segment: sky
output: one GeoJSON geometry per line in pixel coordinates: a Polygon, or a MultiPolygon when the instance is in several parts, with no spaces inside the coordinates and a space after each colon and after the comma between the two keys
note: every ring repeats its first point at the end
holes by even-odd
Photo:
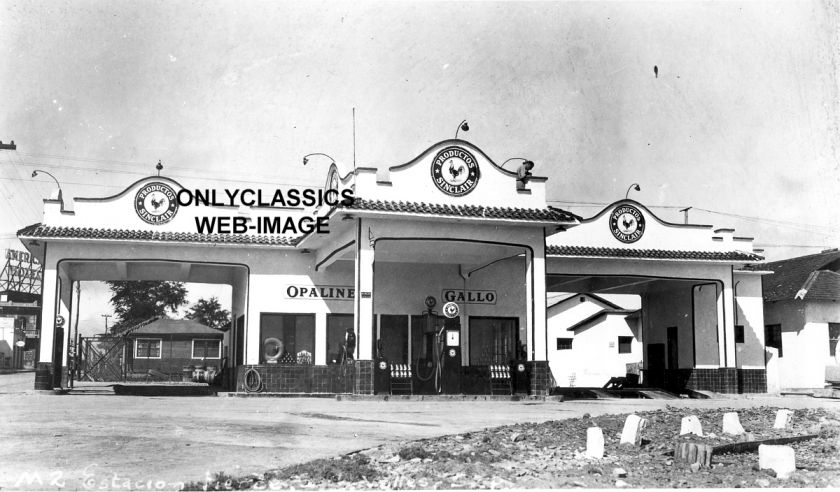
{"type": "Polygon", "coordinates": [[[536,163],[534,174],[547,176],[550,204],[589,217],[622,197],[633,182],[642,188],[629,194],[667,221],[682,222],[681,208],[690,207],[689,222],[736,228],[736,235],[754,237],[770,261],[840,246],[840,123],[840,8],[836,2],[299,2],[0,1],[0,141],[15,140],[17,151],[0,150],[0,248],[20,247],[14,231],[41,220],[42,202],[55,187],[47,176],[30,177],[34,168],[49,171],[62,183],[64,198],[113,195],[164,164],[164,173],[188,187],[322,185],[327,168],[324,159],[302,167],[302,155],[323,151],[345,165],[385,167],[408,161],[435,142],[452,137],[464,118],[471,129],[459,134],[500,163],[511,157],[527,157],[536,163]]]}

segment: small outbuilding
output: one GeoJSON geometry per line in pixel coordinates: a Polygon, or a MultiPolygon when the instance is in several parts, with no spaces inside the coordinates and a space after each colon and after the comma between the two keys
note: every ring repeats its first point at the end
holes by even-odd
{"type": "Polygon", "coordinates": [[[225,333],[192,320],[162,318],[139,328],[126,335],[126,351],[127,372],[136,374],[140,373],[145,374],[152,369],[176,378],[180,376],[184,366],[192,365],[221,367],[223,358],[227,355],[224,341],[225,333]]]}
{"type": "Polygon", "coordinates": [[[598,295],[568,293],[550,298],[547,319],[549,338],[553,343],[549,353],[549,363],[556,385],[563,387],[603,387],[611,378],[625,376],[629,365],[641,366],[642,358],[642,348],[640,326],[640,311],[636,309],[626,309],[598,295]]]}
{"type": "MultiPolygon", "coordinates": [[[[827,381],[840,381],[840,352],[837,347],[840,336],[840,249],[831,249],[820,253],[763,264],[759,268],[773,273],[763,277],[764,320],[765,324],[765,346],[778,350],[778,362],[779,384],[782,389],[799,388],[823,388],[827,381]]],[[[768,370],[774,364],[768,363],[768,370]]]]}

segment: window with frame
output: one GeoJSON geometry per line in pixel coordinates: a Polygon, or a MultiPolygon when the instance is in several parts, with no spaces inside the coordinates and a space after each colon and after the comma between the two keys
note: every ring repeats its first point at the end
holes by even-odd
{"type": "Polygon", "coordinates": [[[470,316],[469,321],[469,366],[480,366],[494,364],[503,364],[519,358],[521,347],[518,338],[518,318],[513,318],[470,316]]]}
{"type": "Polygon", "coordinates": [[[618,336],[618,354],[628,354],[632,352],[632,343],[634,338],[631,336],[618,336]]]}
{"type": "Polygon", "coordinates": [[[192,359],[217,359],[221,358],[221,340],[217,339],[192,339],[192,359]]]}
{"type": "Polygon", "coordinates": [[[838,342],[840,339],[840,323],[828,323],[829,337],[829,355],[832,357],[838,357],[838,342]]]}
{"type": "Polygon", "coordinates": [[[781,324],[775,324],[773,325],[765,325],[765,347],[772,347],[778,349],[778,356],[783,358],[782,337],[781,324]]]}
{"type": "Polygon", "coordinates": [[[278,362],[282,364],[297,364],[299,359],[302,361],[314,359],[315,347],[315,314],[295,314],[261,313],[260,320],[260,339],[261,343],[260,358],[262,364],[266,362],[265,345],[266,339],[273,338],[279,340],[283,346],[283,353],[279,354],[278,362]],[[310,354],[307,360],[306,354],[310,354]]]}
{"type": "Polygon", "coordinates": [[[409,331],[410,321],[408,315],[387,315],[383,314],[378,317],[378,339],[382,341],[382,354],[390,363],[410,363],[409,356],[409,331]]]}
{"type": "Polygon", "coordinates": [[[734,336],[735,340],[735,343],[745,343],[745,330],[743,325],[736,325],[735,328],[734,336]]]}
{"type": "Polygon", "coordinates": [[[354,326],[354,318],[353,314],[327,314],[327,331],[326,344],[327,364],[334,364],[338,362],[342,351],[342,347],[345,342],[345,338],[348,328],[353,332],[354,326]]]}
{"type": "Polygon", "coordinates": [[[135,340],[135,353],[134,355],[136,359],[161,359],[161,349],[162,339],[149,339],[139,338],[135,340]]]}
{"type": "Polygon", "coordinates": [[[557,350],[571,350],[572,348],[573,338],[556,338],[556,346],[557,350]]]}

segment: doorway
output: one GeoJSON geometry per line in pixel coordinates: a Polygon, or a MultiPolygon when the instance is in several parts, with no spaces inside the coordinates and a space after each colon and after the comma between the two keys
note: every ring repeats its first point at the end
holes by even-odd
{"type": "Polygon", "coordinates": [[[469,366],[484,366],[492,364],[507,364],[515,360],[524,359],[525,349],[521,344],[518,327],[519,323],[518,318],[510,317],[486,317],[470,316],[469,321],[469,366]]]}
{"type": "Polygon", "coordinates": [[[661,387],[664,382],[665,360],[665,345],[661,343],[652,343],[647,345],[647,362],[646,360],[647,369],[645,373],[645,386],[652,387],[661,387]]]}
{"type": "Polygon", "coordinates": [[[667,368],[670,370],[675,370],[679,368],[678,347],[678,327],[667,327],[667,368]]]}

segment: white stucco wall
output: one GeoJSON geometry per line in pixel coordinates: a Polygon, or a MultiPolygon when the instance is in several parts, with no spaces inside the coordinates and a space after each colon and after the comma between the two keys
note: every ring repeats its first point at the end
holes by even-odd
{"type": "Polygon", "coordinates": [[[782,355],[779,359],[780,384],[782,388],[822,388],[825,384],[826,366],[837,365],[837,361],[829,355],[828,322],[840,322],[840,307],[837,302],[823,301],[786,300],[765,303],[764,321],[766,325],[781,324],[782,330],[782,355]]]}
{"type": "Polygon", "coordinates": [[[612,378],[626,375],[626,364],[640,362],[642,358],[642,347],[639,339],[636,319],[628,319],[622,314],[608,314],[600,318],[599,322],[590,324],[584,328],[573,331],[567,331],[569,321],[579,316],[583,319],[588,317],[596,306],[590,301],[572,306],[557,315],[549,317],[549,366],[557,386],[601,387],[612,378]],[[618,354],[618,336],[632,336],[631,352],[626,354],[618,354]],[[557,350],[555,338],[573,338],[572,350],[557,350]]]}
{"type": "Polygon", "coordinates": [[[736,357],[737,367],[749,369],[765,369],[764,336],[764,314],[762,293],[761,276],[756,274],[735,272],[736,312],[735,324],[744,326],[744,343],[738,343],[736,347],[736,357]]]}
{"type": "Polygon", "coordinates": [[[19,339],[15,334],[14,325],[16,317],[15,315],[0,315],[0,360],[0,367],[4,367],[3,363],[7,359],[13,356],[15,342],[19,339]]]}
{"type": "Polygon", "coordinates": [[[697,338],[695,342],[717,347],[720,366],[735,367],[734,320],[734,298],[732,286],[732,267],[726,264],[703,262],[624,259],[548,257],[546,270],[548,274],[607,276],[635,276],[645,278],[660,278],[664,280],[686,280],[685,287],[674,293],[652,291],[643,298],[643,305],[648,303],[643,314],[645,343],[665,343],[666,337],[664,329],[670,326],[679,326],[680,353],[679,368],[693,368],[691,324],[691,285],[715,282],[720,285],[716,309],[717,315],[723,322],[717,322],[719,343],[712,337],[697,338]],[[648,331],[658,326],[662,328],[662,332],[648,331]],[[674,295],[679,299],[667,299],[674,295]]]}
{"type": "Polygon", "coordinates": [[[694,347],[691,302],[691,294],[692,290],[690,285],[684,285],[674,289],[653,291],[643,295],[643,319],[645,324],[644,339],[645,346],[652,344],[665,344],[666,354],[665,368],[669,369],[688,368],[694,367],[694,347]],[[677,327],[678,367],[668,366],[667,329],[670,327],[677,327]]]}
{"type": "Polygon", "coordinates": [[[719,311],[718,307],[719,283],[692,285],[693,304],[694,340],[694,353],[696,367],[704,367],[711,368],[720,366],[720,353],[718,349],[720,343],[719,336],[719,311]]]}
{"type": "MultiPolygon", "coordinates": [[[[534,208],[545,208],[545,179],[533,179],[528,183],[529,193],[517,192],[515,170],[521,161],[509,163],[505,171],[499,168],[491,162],[491,158],[469,142],[458,140],[449,140],[434,145],[417,156],[406,162],[395,162],[381,166],[378,174],[374,169],[361,171],[356,178],[355,183],[357,196],[368,199],[375,199],[447,204],[534,208]],[[457,146],[470,152],[475,158],[480,170],[480,177],[474,189],[464,196],[450,196],[440,191],[431,179],[432,164],[437,153],[450,146],[457,146]]],[[[540,171],[538,167],[534,170],[535,176],[540,176],[540,171]]]]}
{"type": "MultiPolygon", "coordinates": [[[[263,347],[260,337],[260,315],[264,313],[314,314],[316,318],[316,364],[326,364],[326,351],[321,349],[326,343],[326,316],[330,313],[354,314],[354,300],[325,300],[318,298],[290,298],[287,294],[287,286],[354,286],[354,262],[342,260],[316,272],[314,254],[291,249],[230,248],[159,244],[148,244],[143,247],[143,257],[152,261],[186,261],[225,262],[234,259],[247,265],[249,275],[231,275],[233,320],[246,313],[246,363],[257,364],[263,347]]],[[[374,314],[420,314],[425,308],[422,301],[430,294],[439,300],[438,310],[442,307],[441,290],[447,288],[461,288],[465,285],[456,264],[428,264],[380,261],[376,263],[374,307],[374,314]]],[[[469,332],[467,328],[469,316],[513,317],[518,319],[521,340],[526,341],[529,335],[526,265],[526,257],[520,256],[495,263],[474,273],[467,281],[466,290],[494,290],[496,294],[495,304],[462,304],[462,346],[465,365],[469,359],[469,332]]],[[[45,269],[45,292],[53,291],[52,286],[57,277],[55,266],[57,258],[71,258],[78,261],[98,260],[86,270],[85,275],[102,275],[101,279],[108,279],[109,272],[114,270],[112,261],[130,259],[137,256],[136,245],[115,243],[94,245],[80,242],[59,244],[49,248],[45,269]]],[[[70,319],[69,278],[61,284],[65,289],[65,302],[58,302],[65,319],[70,319]]],[[[45,322],[43,333],[44,347],[52,346],[53,326],[45,322]]],[[[372,334],[362,333],[358,340],[358,348],[370,347],[372,334]]],[[[54,319],[55,304],[45,303],[45,319],[54,319]]],[[[41,361],[48,362],[51,357],[51,350],[41,350],[41,361]]],[[[62,271],[74,271],[77,267],[67,268],[62,271]]],[[[544,331],[539,333],[544,342],[544,331]]]]}

